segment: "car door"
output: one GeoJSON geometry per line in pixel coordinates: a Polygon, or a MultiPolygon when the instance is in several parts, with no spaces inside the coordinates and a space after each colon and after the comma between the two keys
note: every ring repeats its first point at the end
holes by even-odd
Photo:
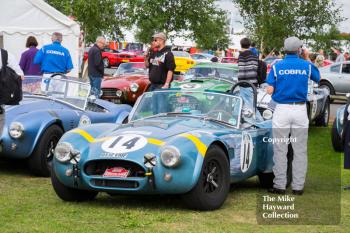
{"type": "Polygon", "coordinates": [[[341,75],[341,67],[342,67],[340,63],[337,63],[330,66],[328,71],[326,72],[328,77],[327,77],[332,84],[336,92],[342,87],[340,87],[341,75]]]}
{"type": "Polygon", "coordinates": [[[336,92],[345,93],[346,93],[350,92],[350,62],[344,62],[341,67],[341,73],[338,80],[338,84],[336,88],[336,92]]]}

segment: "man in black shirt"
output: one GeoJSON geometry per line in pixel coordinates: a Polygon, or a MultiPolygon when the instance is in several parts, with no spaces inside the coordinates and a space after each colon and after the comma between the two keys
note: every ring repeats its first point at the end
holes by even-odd
{"type": "Polygon", "coordinates": [[[106,41],[104,37],[98,37],[94,46],[89,49],[88,56],[88,75],[90,80],[91,90],[91,94],[96,96],[98,99],[100,95],[101,84],[104,74],[104,66],[102,56],[102,49],[105,47],[106,41]]]}
{"type": "Polygon", "coordinates": [[[157,47],[157,51],[152,54],[149,58],[149,77],[151,84],[151,91],[163,88],[169,88],[171,82],[173,78],[173,74],[176,67],[174,57],[170,49],[165,46],[166,39],[166,35],[163,33],[156,33],[153,37],[153,42],[156,49],[157,47]]]}
{"type": "MultiPolygon", "coordinates": [[[[151,83],[150,90],[151,91],[159,90],[163,88],[170,88],[170,84],[173,78],[173,74],[176,67],[174,57],[170,49],[165,46],[166,39],[166,35],[163,33],[156,33],[153,37],[153,42],[152,44],[155,48],[148,58],[149,70],[149,79],[151,83]]],[[[153,114],[157,114],[159,113],[166,112],[166,99],[161,92],[158,92],[153,95],[152,100],[152,104],[153,114]]]]}

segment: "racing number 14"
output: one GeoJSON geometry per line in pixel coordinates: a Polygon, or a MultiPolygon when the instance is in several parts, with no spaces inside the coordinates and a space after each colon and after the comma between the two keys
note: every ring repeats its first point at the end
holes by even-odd
{"type": "MultiPolygon", "coordinates": [[[[134,147],[137,142],[140,138],[139,137],[135,137],[131,139],[122,144],[122,146],[126,147],[126,149],[130,149],[134,147]]],[[[117,143],[118,145],[118,143],[123,137],[124,136],[119,136],[110,144],[109,148],[114,148],[117,143]]]]}

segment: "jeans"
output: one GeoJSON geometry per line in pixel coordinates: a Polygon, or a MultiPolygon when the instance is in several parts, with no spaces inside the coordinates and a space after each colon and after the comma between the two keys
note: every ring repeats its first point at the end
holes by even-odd
{"type": "Polygon", "coordinates": [[[101,86],[102,78],[104,77],[89,76],[90,83],[91,89],[90,93],[91,95],[95,95],[97,99],[98,98],[100,97],[101,90],[101,86]]]}
{"type": "MultiPolygon", "coordinates": [[[[166,97],[163,93],[159,92],[155,93],[154,94],[152,97],[152,105],[153,113],[154,115],[159,113],[166,112],[165,104],[166,102],[166,97]]],[[[150,91],[155,91],[162,90],[162,88],[163,84],[151,84],[150,89],[150,91]]]]}

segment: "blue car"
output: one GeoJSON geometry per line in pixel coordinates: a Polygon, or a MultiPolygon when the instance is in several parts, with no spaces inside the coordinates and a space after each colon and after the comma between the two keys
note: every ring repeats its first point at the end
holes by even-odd
{"type": "MultiPolygon", "coordinates": [[[[112,195],[119,194],[181,194],[184,200],[190,208],[202,210],[213,210],[219,208],[224,202],[228,194],[231,183],[242,181],[257,175],[264,186],[271,186],[273,177],[272,166],[271,120],[258,122],[254,119],[256,109],[246,107],[241,96],[229,93],[208,91],[189,91],[177,89],[169,89],[160,91],[144,93],[138,100],[130,113],[127,124],[94,124],[72,130],[64,134],[55,150],[51,178],[53,187],[57,195],[65,201],[84,201],[94,199],[98,192],[105,192],[112,195]]],[[[254,101],[256,107],[256,91],[254,101]]]]}
{"type": "Polygon", "coordinates": [[[59,140],[64,133],[79,126],[88,125],[92,123],[106,122],[113,123],[120,123],[125,120],[130,112],[131,107],[127,105],[116,105],[106,101],[94,98],[88,98],[90,89],[90,85],[85,83],[61,77],[56,77],[43,81],[41,77],[26,77],[23,83],[23,99],[18,105],[10,106],[5,106],[5,123],[0,142],[0,157],[6,157],[14,159],[27,159],[29,167],[34,174],[42,176],[50,176],[50,169],[53,156],[53,150],[59,140]]]}
{"type": "MultiPolygon", "coordinates": [[[[333,149],[338,152],[343,152],[344,150],[344,143],[343,134],[345,123],[347,119],[344,119],[345,113],[344,115],[345,111],[346,105],[344,105],[337,109],[336,116],[336,118],[335,118],[332,126],[331,137],[333,149]]],[[[347,97],[348,99],[348,103],[350,103],[350,96],[348,93],[347,97]]]]}

